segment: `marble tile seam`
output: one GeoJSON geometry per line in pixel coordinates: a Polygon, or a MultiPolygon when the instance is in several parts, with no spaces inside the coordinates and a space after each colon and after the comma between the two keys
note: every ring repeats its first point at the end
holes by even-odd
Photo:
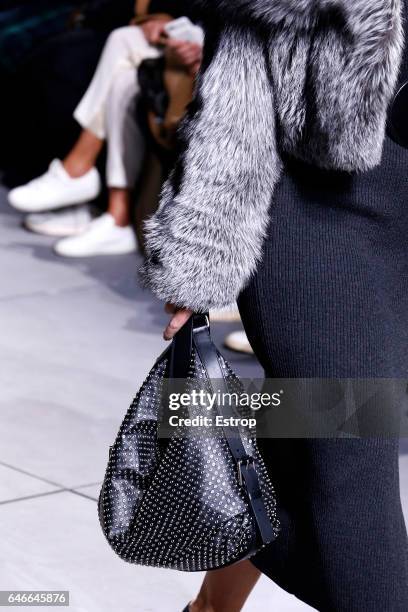
{"type": "Polygon", "coordinates": [[[24,293],[17,293],[9,295],[0,296],[0,304],[15,301],[20,301],[25,299],[29,299],[41,297],[55,297],[64,295],[68,295],[72,293],[78,292],[100,286],[100,283],[91,281],[85,284],[75,285],[71,287],[67,288],[63,288],[56,290],[40,290],[32,292],[24,293]]]}
{"type": "MultiPolygon", "coordinates": [[[[54,487],[60,491],[64,490],[65,491],[72,492],[78,495],[80,491],[83,497],[88,497],[93,500],[96,500],[96,498],[90,496],[82,493],[81,490],[82,489],[89,487],[102,485],[102,481],[94,481],[76,485],[72,486],[68,486],[48,479],[41,476],[28,471],[0,460],[0,466],[13,470],[19,473],[54,487]]],[[[9,500],[4,500],[8,503],[9,500]]],[[[20,499],[25,499],[25,495],[24,497],[20,499]]]]}
{"type": "Polygon", "coordinates": [[[58,494],[64,492],[72,492],[70,489],[61,488],[60,489],[39,493],[19,497],[0,501],[0,507],[6,505],[19,502],[28,501],[34,499],[53,495],[58,494]]]}
{"type": "Polygon", "coordinates": [[[93,486],[97,486],[102,485],[102,481],[96,481],[98,482],[93,482],[76,486],[72,486],[68,488],[74,490],[78,490],[89,487],[93,486]]]}
{"type": "Polygon", "coordinates": [[[66,491],[67,491],[80,497],[81,497],[85,498],[94,502],[97,502],[98,500],[97,498],[92,496],[93,495],[86,494],[81,491],[77,489],[66,489],[66,491]]]}
{"type": "Polygon", "coordinates": [[[22,496],[16,498],[6,499],[0,501],[0,506],[7,505],[13,503],[21,502],[44,497],[61,493],[70,493],[97,503],[97,498],[82,492],[80,489],[92,485],[80,485],[78,488],[62,487],[54,490],[22,496]]]}
{"type": "MultiPolygon", "coordinates": [[[[67,488],[63,484],[50,480],[42,476],[33,473],[23,469],[16,466],[0,460],[0,466],[2,466],[10,469],[45,483],[58,488],[67,488]]],[[[85,486],[87,485],[82,485],[85,486]]]]}

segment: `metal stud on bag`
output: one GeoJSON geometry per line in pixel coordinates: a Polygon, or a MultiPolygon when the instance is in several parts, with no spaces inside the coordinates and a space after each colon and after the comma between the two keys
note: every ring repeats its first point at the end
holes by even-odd
{"type": "Polygon", "coordinates": [[[139,564],[171,568],[187,571],[200,571],[219,568],[250,556],[277,536],[278,530],[275,493],[256,443],[250,432],[234,431],[232,427],[217,436],[195,435],[188,429],[177,429],[163,445],[158,436],[159,419],[168,375],[186,379],[186,391],[197,386],[213,391],[214,379],[221,380],[220,385],[232,393],[242,389],[241,383],[210,340],[208,316],[195,315],[155,364],[128,410],[111,450],[98,505],[100,522],[105,536],[115,552],[126,561],[139,564]]]}

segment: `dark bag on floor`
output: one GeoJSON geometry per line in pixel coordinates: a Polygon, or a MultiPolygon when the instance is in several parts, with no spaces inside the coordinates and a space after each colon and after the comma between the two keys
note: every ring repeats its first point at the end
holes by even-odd
{"type": "MultiPolygon", "coordinates": [[[[104,533],[113,550],[124,560],[138,564],[170,568],[187,571],[200,571],[219,568],[250,556],[276,537],[278,530],[275,494],[253,434],[244,428],[230,425],[215,428],[197,431],[192,427],[177,427],[167,440],[159,437],[160,419],[167,413],[169,394],[175,389],[181,390],[180,379],[184,379],[183,390],[187,392],[200,389],[212,394],[241,392],[241,383],[211,341],[207,316],[195,314],[180,331],[170,346],[157,361],[129,409],[110,452],[110,457],[99,499],[99,518],[104,533]]],[[[220,404],[216,408],[216,414],[226,418],[238,416],[237,408],[220,404]]],[[[194,407],[186,414],[193,416],[194,407]]],[[[208,405],[202,409],[208,414],[208,405]]]]}

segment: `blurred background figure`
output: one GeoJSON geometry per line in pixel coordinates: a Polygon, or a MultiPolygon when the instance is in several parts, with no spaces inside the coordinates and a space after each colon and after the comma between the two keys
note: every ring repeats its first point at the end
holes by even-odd
{"type": "Polygon", "coordinates": [[[4,172],[3,181],[9,187],[26,181],[44,171],[53,155],[64,156],[78,137],[80,128],[72,116],[74,110],[90,82],[106,40],[112,30],[127,24],[134,14],[134,0],[63,0],[57,3],[51,0],[3,0],[0,10],[0,76],[2,87],[0,122],[2,133],[0,148],[0,164],[4,172]]]}
{"type": "Polygon", "coordinates": [[[136,250],[136,240],[131,224],[132,193],[140,176],[145,153],[145,136],[137,112],[140,90],[137,70],[144,60],[154,59],[164,54],[168,63],[186,72],[192,80],[200,65],[203,39],[202,30],[185,18],[180,25],[173,19],[186,12],[182,3],[160,2],[136,2],[136,16],[128,26],[115,29],[108,37],[91,83],[74,111],[73,116],[82,129],[71,149],[62,159],[53,159],[45,173],[23,185],[9,191],[9,203],[18,210],[27,213],[24,223],[28,229],[49,235],[69,237],[57,242],[54,249],[58,255],[74,257],[127,253],[136,250]],[[102,183],[96,164],[106,140],[107,145],[106,180],[108,191],[108,203],[107,212],[98,217],[89,205],[100,194],[102,183]],[[179,32],[182,39],[176,39],[179,32]]]}
{"type": "MultiPolygon", "coordinates": [[[[53,250],[61,256],[80,257],[129,253],[138,249],[133,228],[143,249],[142,227],[145,218],[154,212],[162,184],[171,165],[177,127],[193,94],[194,80],[201,64],[203,33],[188,3],[179,0],[91,0],[87,2],[65,1],[56,5],[48,0],[22,1],[0,9],[0,73],[6,94],[2,99],[4,124],[0,160],[4,172],[3,182],[14,188],[9,193],[9,203],[24,214],[22,226],[34,232],[58,238],[53,250]]],[[[233,351],[252,354],[252,350],[243,331],[236,331],[226,338],[225,345],[233,351]]],[[[235,304],[228,309],[211,312],[212,322],[241,322],[235,304]]]]}

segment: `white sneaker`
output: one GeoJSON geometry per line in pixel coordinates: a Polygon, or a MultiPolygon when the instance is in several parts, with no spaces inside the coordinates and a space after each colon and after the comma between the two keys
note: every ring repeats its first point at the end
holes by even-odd
{"type": "Polygon", "coordinates": [[[33,232],[44,235],[57,237],[74,236],[83,232],[89,225],[93,218],[90,205],[79,205],[52,212],[32,213],[26,215],[22,225],[27,229],[33,232]]]}
{"type": "Polygon", "coordinates": [[[241,320],[239,312],[236,304],[232,304],[224,308],[218,309],[212,309],[209,313],[211,322],[240,322],[241,320]]]}
{"type": "Polygon", "coordinates": [[[60,160],[54,159],[51,163],[46,173],[24,185],[11,190],[8,195],[8,200],[11,206],[22,212],[37,212],[45,210],[52,210],[71,205],[86,202],[95,199],[99,194],[101,187],[101,183],[98,171],[94,167],[84,175],[78,178],[73,178],[67,173],[60,160]]]}
{"type": "Polygon", "coordinates": [[[252,348],[244,331],[237,331],[231,333],[226,337],[224,341],[224,345],[231,350],[242,353],[251,354],[255,354],[252,348]]]}
{"type": "Polygon", "coordinates": [[[98,218],[93,220],[85,231],[80,235],[63,239],[57,242],[54,247],[54,251],[59,255],[67,257],[83,257],[99,255],[109,255],[130,253],[137,251],[137,244],[135,234],[130,226],[124,227],[120,227],[116,225],[113,217],[108,212],[98,218]]]}

